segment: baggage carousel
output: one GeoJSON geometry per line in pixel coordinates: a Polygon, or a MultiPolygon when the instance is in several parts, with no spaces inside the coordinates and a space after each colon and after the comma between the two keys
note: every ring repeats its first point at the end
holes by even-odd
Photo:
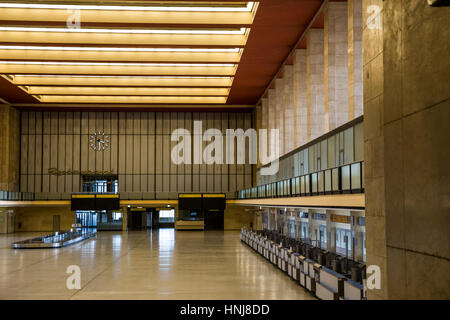
{"type": "Polygon", "coordinates": [[[56,232],[51,234],[22,241],[13,243],[12,246],[13,249],[26,249],[55,248],[59,248],[74,244],[75,243],[96,237],[96,231],[84,230],[79,230],[75,231],[70,231],[56,232]]]}

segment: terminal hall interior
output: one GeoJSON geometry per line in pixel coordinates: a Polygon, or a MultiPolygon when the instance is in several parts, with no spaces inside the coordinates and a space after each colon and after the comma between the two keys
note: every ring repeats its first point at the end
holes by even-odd
{"type": "Polygon", "coordinates": [[[5,0],[0,2],[0,300],[32,299],[283,300],[347,300],[450,299],[450,58],[450,7],[447,0],[295,0],[225,1],[5,0]]]}

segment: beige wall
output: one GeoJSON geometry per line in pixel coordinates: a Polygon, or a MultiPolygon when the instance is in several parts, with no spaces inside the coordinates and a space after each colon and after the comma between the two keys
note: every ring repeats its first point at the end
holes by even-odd
{"type": "MultiPolygon", "coordinates": [[[[61,171],[110,171],[119,176],[119,190],[121,198],[140,199],[144,192],[144,199],[165,198],[176,198],[179,192],[230,192],[252,186],[252,172],[251,165],[181,164],[176,166],[171,160],[171,150],[179,142],[171,142],[171,133],[178,128],[189,130],[193,136],[193,121],[203,121],[203,132],[209,128],[218,128],[225,137],[225,130],[241,128],[245,130],[252,127],[252,114],[243,112],[172,112],[27,112],[22,112],[21,155],[21,191],[56,194],[61,193],[67,198],[73,192],[80,192],[80,176],[76,174],[62,175],[58,176],[49,174],[49,168],[56,168],[61,171]],[[110,148],[102,152],[93,151],[89,145],[90,135],[100,130],[110,137],[110,148]],[[138,194],[138,198],[134,198],[134,194],[138,194]]],[[[211,142],[203,141],[203,149],[211,142]]],[[[223,141],[224,152],[227,144],[223,141]]],[[[195,141],[192,136],[192,148],[195,141]]]]}
{"type": "Polygon", "coordinates": [[[41,207],[36,206],[32,207],[20,207],[15,209],[16,213],[15,226],[15,231],[49,231],[49,232],[53,231],[53,215],[60,215],[60,229],[61,231],[70,229],[72,224],[75,223],[75,212],[70,210],[70,206],[63,206],[41,207]]]}
{"type": "Polygon", "coordinates": [[[0,234],[11,233],[15,232],[14,228],[15,228],[14,224],[15,220],[15,210],[12,208],[0,208],[0,234]]]}
{"type": "Polygon", "coordinates": [[[20,128],[19,111],[6,105],[0,105],[0,190],[5,191],[19,191],[19,149],[20,137],[19,139],[20,131],[19,133],[20,128]]]}
{"type": "Polygon", "coordinates": [[[450,61],[447,56],[450,51],[450,7],[434,8],[428,6],[426,1],[418,0],[401,1],[397,0],[365,0],[363,9],[365,26],[363,33],[364,59],[364,72],[366,197],[367,264],[381,266],[381,290],[368,290],[369,299],[450,299],[450,293],[450,227],[450,209],[448,202],[450,195],[450,134],[450,83],[447,78],[450,73],[450,61]],[[378,14],[368,9],[377,7],[381,10],[378,14]]]}
{"type": "Polygon", "coordinates": [[[253,212],[247,211],[245,210],[252,207],[247,207],[232,205],[228,205],[224,213],[224,230],[238,230],[243,227],[250,227],[250,225],[254,220],[254,216],[253,212]]]}

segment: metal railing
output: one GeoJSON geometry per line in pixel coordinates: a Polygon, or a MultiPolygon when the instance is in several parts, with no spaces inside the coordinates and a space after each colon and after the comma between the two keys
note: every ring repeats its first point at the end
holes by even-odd
{"type": "Polygon", "coordinates": [[[4,191],[0,191],[0,201],[31,201],[35,200],[35,197],[33,192],[18,192],[4,191]]]}
{"type": "Polygon", "coordinates": [[[336,167],[318,171],[288,179],[238,191],[237,196],[238,199],[253,199],[272,198],[287,197],[310,196],[338,194],[364,193],[364,162],[361,161],[336,167]]]}

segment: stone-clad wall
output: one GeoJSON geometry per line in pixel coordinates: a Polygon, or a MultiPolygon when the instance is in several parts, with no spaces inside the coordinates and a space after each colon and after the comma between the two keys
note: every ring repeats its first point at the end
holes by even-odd
{"type": "MultiPolygon", "coordinates": [[[[20,191],[24,191],[57,195],[62,193],[62,199],[71,193],[81,191],[80,171],[103,172],[110,172],[119,176],[119,192],[126,197],[135,193],[146,199],[151,199],[157,195],[162,198],[177,197],[178,192],[230,192],[252,186],[252,170],[250,164],[185,164],[175,165],[171,159],[171,150],[178,142],[171,142],[171,133],[176,129],[188,129],[193,136],[193,121],[198,120],[203,122],[203,132],[209,128],[217,128],[225,135],[225,130],[241,128],[245,130],[252,127],[252,113],[199,112],[46,112],[22,111],[20,191]],[[106,151],[98,152],[90,148],[90,135],[99,131],[109,136],[110,145],[106,151]],[[62,175],[52,174],[55,168],[66,173],[62,175]]],[[[211,142],[203,141],[203,149],[211,142]]],[[[224,141],[224,163],[226,147],[224,141]]],[[[194,139],[192,135],[192,147],[194,147],[194,139]]]]}
{"type": "Polygon", "coordinates": [[[18,110],[6,105],[0,105],[0,190],[5,191],[19,191],[19,151],[20,141],[19,137],[20,131],[20,115],[18,110]]]}
{"type": "Polygon", "coordinates": [[[450,51],[450,7],[435,8],[428,6],[427,1],[417,0],[364,0],[364,111],[365,136],[367,264],[381,266],[381,288],[377,290],[368,290],[369,299],[450,299],[450,227],[450,188],[450,131],[450,61],[447,56],[450,51]]]}

